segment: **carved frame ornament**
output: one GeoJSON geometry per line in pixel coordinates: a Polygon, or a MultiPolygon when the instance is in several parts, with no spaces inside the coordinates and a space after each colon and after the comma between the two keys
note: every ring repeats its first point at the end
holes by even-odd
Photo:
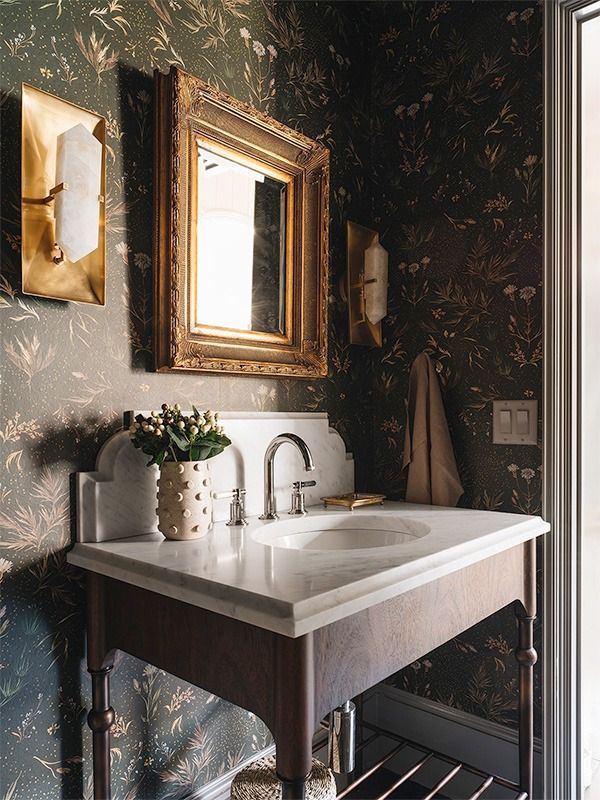
{"type": "Polygon", "coordinates": [[[155,321],[155,368],[159,371],[203,371],[308,378],[327,375],[327,332],[329,229],[329,149],[250,106],[227,95],[173,66],[167,75],[155,70],[155,254],[156,270],[154,303],[155,321]],[[238,331],[204,327],[195,323],[195,277],[197,201],[197,144],[204,143],[237,160],[256,166],[288,183],[285,333],[281,334],[238,331]]]}

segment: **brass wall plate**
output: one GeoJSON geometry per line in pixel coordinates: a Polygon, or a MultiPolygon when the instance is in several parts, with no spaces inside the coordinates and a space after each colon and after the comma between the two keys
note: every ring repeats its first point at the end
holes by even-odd
{"type": "Polygon", "coordinates": [[[155,282],[155,368],[159,371],[200,371],[299,378],[313,378],[327,375],[329,220],[329,191],[330,157],[328,148],[174,66],[167,75],[155,71],[155,282]],[[288,185],[287,232],[286,248],[291,257],[291,278],[286,288],[286,329],[283,335],[195,325],[194,299],[197,291],[197,203],[198,182],[197,151],[199,143],[223,156],[276,176],[288,185]]]}
{"type": "Polygon", "coordinates": [[[366,249],[377,240],[377,232],[356,223],[347,221],[347,267],[344,288],[348,305],[349,333],[349,340],[351,344],[375,347],[382,347],[382,329],[381,322],[374,325],[366,318],[364,295],[364,254],[366,249]]]}
{"type": "Polygon", "coordinates": [[[53,260],[52,253],[55,241],[54,233],[55,227],[53,204],[44,202],[55,182],[57,136],[78,124],[85,126],[103,146],[101,194],[105,197],[105,135],[106,123],[104,117],[85,110],[25,83],[22,86],[22,129],[21,172],[22,190],[21,213],[22,247],[22,289],[24,293],[43,297],[101,305],[105,305],[105,204],[100,202],[100,217],[99,246],[95,251],[74,263],[66,259],[58,265],[53,260]]]}

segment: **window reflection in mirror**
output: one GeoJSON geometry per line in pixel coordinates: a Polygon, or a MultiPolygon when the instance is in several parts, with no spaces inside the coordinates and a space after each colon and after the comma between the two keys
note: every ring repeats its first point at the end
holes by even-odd
{"type": "Polygon", "coordinates": [[[286,234],[286,184],[268,175],[216,153],[203,146],[198,146],[198,234],[196,274],[197,323],[202,326],[280,334],[285,334],[286,234]]]}

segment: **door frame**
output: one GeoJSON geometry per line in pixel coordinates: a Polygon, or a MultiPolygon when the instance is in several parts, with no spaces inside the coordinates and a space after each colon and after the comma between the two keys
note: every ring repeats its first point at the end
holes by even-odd
{"type": "Polygon", "coordinates": [[[600,14],[600,0],[546,0],[544,26],[545,53],[544,132],[545,163],[544,372],[544,402],[543,515],[553,526],[544,543],[544,783],[546,800],[577,800],[582,797],[581,764],[580,593],[580,493],[579,480],[581,456],[580,371],[581,315],[579,261],[580,82],[581,26],[589,19],[600,14]]]}

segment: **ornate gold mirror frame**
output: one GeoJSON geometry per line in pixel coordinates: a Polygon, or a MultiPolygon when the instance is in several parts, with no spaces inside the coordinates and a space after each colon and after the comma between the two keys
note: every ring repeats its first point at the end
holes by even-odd
{"type": "Polygon", "coordinates": [[[210,371],[309,378],[327,375],[328,232],[329,224],[329,149],[251,107],[220,92],[199,79],[173,67],[167,75],[155,72],[156,99],[155,184],[155,366],[158,371],[210,371]],[[284,329],[280,334],[204,326],[196,320],[197,276],[196,256],[201,243],[197,242],[198,186],[198,149],[200,145],[282,181],[286,186],[286,252],[284,329]]]}

